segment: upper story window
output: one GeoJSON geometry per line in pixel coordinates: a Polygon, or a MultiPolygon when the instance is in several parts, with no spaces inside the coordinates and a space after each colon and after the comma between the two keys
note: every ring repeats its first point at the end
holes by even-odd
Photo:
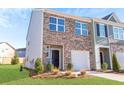
{"type": "Polygon", "coordinates": [[[49,22],[49,27],[50,31],[56,31],[56,25],[57,21],[55,17],[50,17],[49,22]]]}
{"type": "Polygon", "coordinates": [[[65,23],[63,18],[50,17],[49,20],[49,27],[50,31],[56,32],[56,31],[60,32],[64,32],[65,30],[65,23]]]}
{"type": "Polygon", "coordinates": [[[78,35],[88,36],[88,32],[87,25],[86,23],[76,22],[75,23],[75,34],[78,35]]]}
{"type": "Polygon", "coordinates": [[[124,32],[123,28],[115,27],[113,28],[114,38],[114,39],[123,40],[124,40],[124,32]]]}
{"type": "Polygon", "coordinates": [[[64,27],[65,23],[64,25],[64,19],[60,18],[58,18],[58,32],[64,32],[64,31],[65,25],[64,27]]]}
{"type": "Polygon", "coordinates": [[[97,24],[97,36],[103,37],[107,37],[107,26],[104,24],[97,24]]]}

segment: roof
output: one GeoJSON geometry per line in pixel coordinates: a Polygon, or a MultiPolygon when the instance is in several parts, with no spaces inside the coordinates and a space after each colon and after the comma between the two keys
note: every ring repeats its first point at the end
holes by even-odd
{"type": "Polygon", "coordinates": [[[6,42],[0,42],[0,44],[3,44],[4,43],[11,47],[11,48],[15,50],[15,48],[13,46],[6,42]]]}
{"type": "Polygon", "coordinates": [[[108,15],[102,18],[102,19],[107,20],[111,17],[112,13],[108,15]]]}
{"type": "Polygon", "coordinates": [[[106,20],[115,22],[120,23],[121,23],[117,15],[113,12],[108,15],[102,18],[102,19],[106,20]],[[114,20],[115,21],[113,21],[113,20],[114,20]]]}

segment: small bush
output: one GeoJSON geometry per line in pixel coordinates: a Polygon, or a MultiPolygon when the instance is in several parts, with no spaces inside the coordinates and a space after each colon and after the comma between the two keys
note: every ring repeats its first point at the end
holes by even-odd
{"type": "Polygon", "coordinates": [[[35,70],[36,74],[39,74],[43,72],[44,68],[40,58],[37,58],[35,62],[35,70]]]}
{"type": "Polygon", "coordinates": [[[118,62],[115,54],[113,54],[112,59],[112,61],[113,71],[118,72],[120,71],[120,66],[118,62]]]}
{"type": "Polygon", "coordinates": [[[23,70],[23,65],[20,65],[20,72],[24,71],[23,70]]]}
{"type": "Polygon", "coordinates": [[[54,68],[52,72],[53,75],[57,75],[59,73],[59,69],[55,68],[54,68]]]}
{"type": "Polygon", "coordinates": [[[52,72],[54,68],[53,64],[47,64],[46,71],[48,72],[52,72]]]}
{"type": "Polygon", "coordinates": [[[103,71],[107,70],[108,66],[108,64],[104,62],[102,65],[102,70],[105,70],[103,71]]]}
{"type": "Polygon", "coordinates": [[[15,56],[12,58],[11,63],[13,65],[15,65],[19,63],[19,59],[16,53],[15,56]]]}
{"type": "Polygon", "coordinates": [[[86,75],[86,71],[85,70],[81,70],[80,73],[81,77],[82,76],[86,75]]]}
{"type": "Polygon", "coordinates": [[[68,63],[67,68],[67,70],[72,70],[73,69],[73,65],[70,63],[68,63]]]}
{"type": "Polygon", "coordinates": [[[65,74],[65,76],[68,76],[72,74],[72,71],[66,71],[65,74]]]}

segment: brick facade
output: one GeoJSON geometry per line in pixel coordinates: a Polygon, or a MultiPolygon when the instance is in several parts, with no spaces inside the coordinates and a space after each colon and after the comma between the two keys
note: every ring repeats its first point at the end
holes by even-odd
{"type": "Polygon", "coordinates": [[[118,52],[124,53],[124,45],[121,45],[117,43],[111,43],[110,45],[112,54],[118,52]]]}
{"type": "MultiPolygon", "coordinates": [[[[47,46],[54,47],[58,47],[62,50],[62,54],[64,57],[62,61],[64,61],[64,67],[66,70],[67,64],[67,63],[71,62],[71,50],[83,50],[81,51],[85,50],[89,51],[90,55],[90,63],[91,69],[94,68],[95,64],[94,61],[93,57],[94,59],[93,51],[92,38],[93,40],[92,33],[92,28],[91,23],[87,23],[88,25],[88,37],[80,36],[76,36],[74,33],[74,29],[75,21],[77,21],[77,20],[70,18],[64,18],[64,17],[51,14],[47,13],[44,13],[44,18],[43,39],[43,51],[45,51],[45,49],[47,46]],[[49,27],[49,17],[52,16],[63,18],[65,19],[65,32],[50,32],[49,27]]],[[[47,53],[43,52],[43,59],[44,63],[46,59],[46,54],[47,53]]]]}

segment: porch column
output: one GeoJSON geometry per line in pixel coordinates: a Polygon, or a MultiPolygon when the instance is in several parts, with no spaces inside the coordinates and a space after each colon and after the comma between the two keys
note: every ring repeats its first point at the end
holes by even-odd
{"type": "Polygon", "coordinates": [[[109,34],[109,29],[107,24],[107,30],[108,38],[109,50],[109,54],[110,64],[111,70],[112,68],[112,55],[111,51],[110,40],[111,36],[109,34]]]}

